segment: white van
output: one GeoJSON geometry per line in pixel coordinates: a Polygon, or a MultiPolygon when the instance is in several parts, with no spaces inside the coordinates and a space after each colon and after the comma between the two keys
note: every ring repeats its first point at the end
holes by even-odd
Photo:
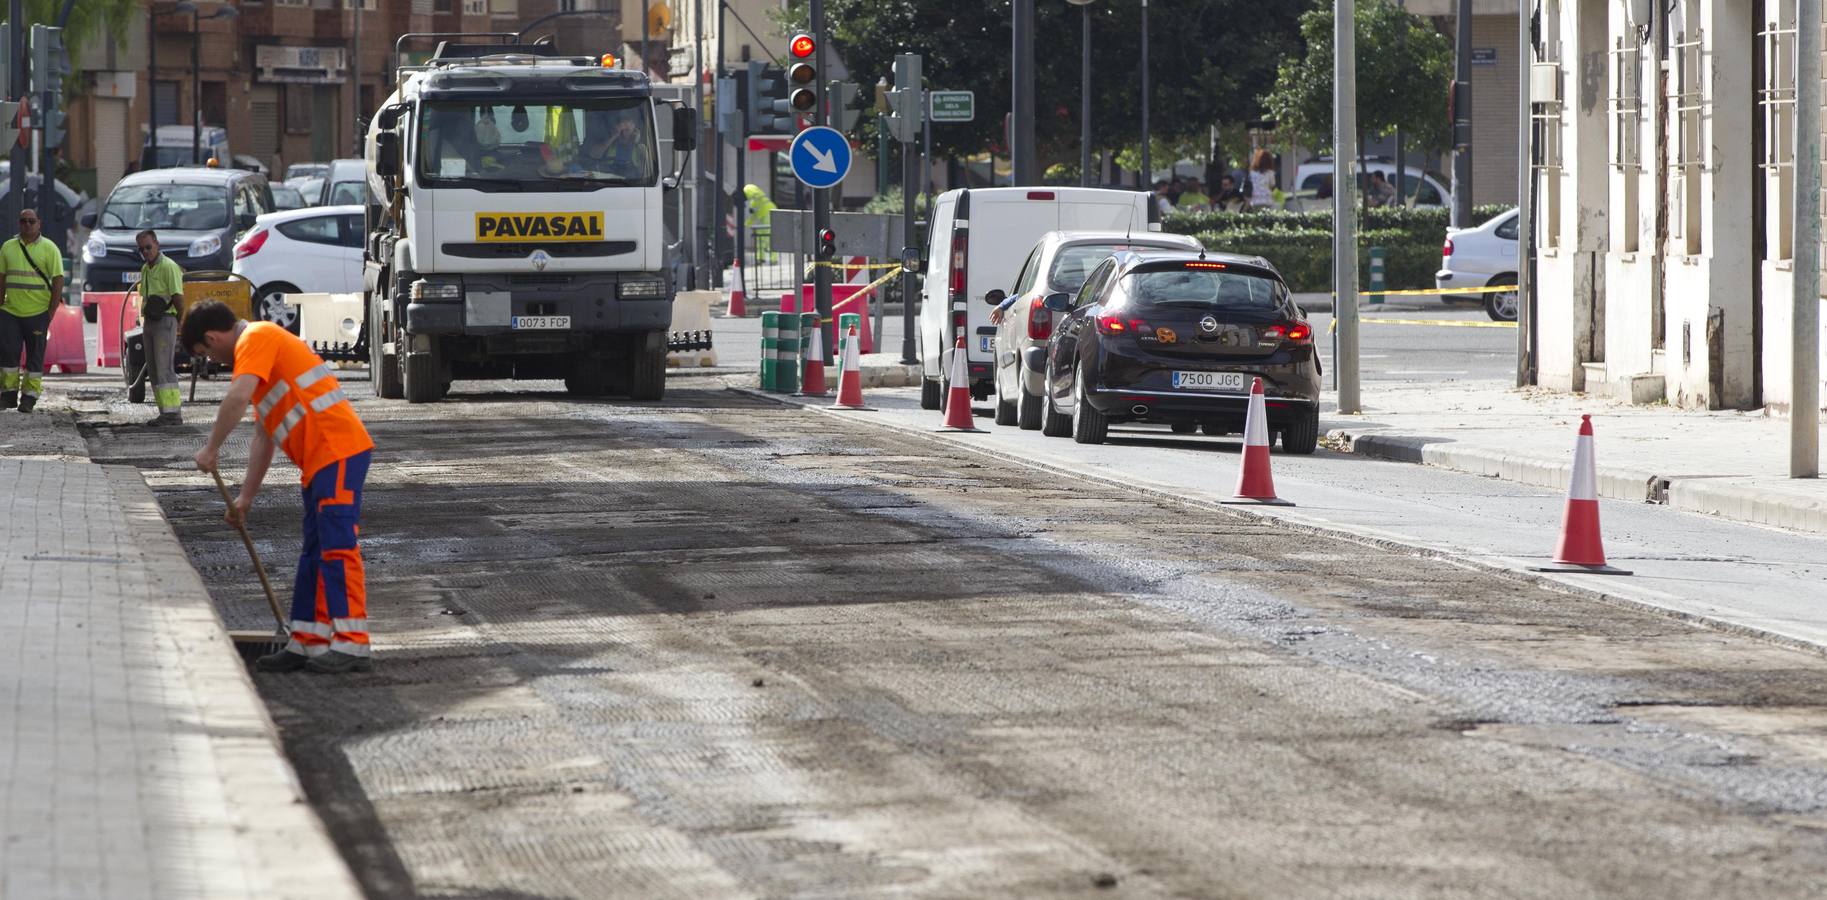
{"type": "Polygon", "coordinates": [[[990,396],[997,329],[989,320],[994,304],[984,302],[989,290],[1011,291],[1022,264],[1041,237],[1053,231],[1147,232],[1160,230],[1152,220],[1149,193],[1119,190],[1060,187],[1015,187],[952,190],[935,197],[928,233],[919,324],[919,343],[923,370],[922,407],[937,410],[948,386],[950,353],[959,334],[965,336],[973,397],[980,400],[990,396]]]}

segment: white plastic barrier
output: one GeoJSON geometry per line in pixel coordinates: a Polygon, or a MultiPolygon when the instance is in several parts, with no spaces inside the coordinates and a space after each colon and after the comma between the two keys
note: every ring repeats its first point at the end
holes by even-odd
{"type": "Polygon", "coordinates": [[[296,307],[299,313],[299,337],[309,344],[352,344],[358,339],[365,313],[364,295],[359,293],[336,294],[324,293],[285,294],[284,300],[287,304],[296,307]]]}
{"type": "MultiPolygon", "coordinates": [[[[721,302],[721,292],[714,291],[682,291],[677,293],[674,303],[671,330],[674,334],[693,332],[708,332],[712,331],[711,304],[721,302]]],[[[717,365],[716,350],[710,349],[672,352],[668,356],[668,365],[676,367],[713,367],[717,365]]]]}

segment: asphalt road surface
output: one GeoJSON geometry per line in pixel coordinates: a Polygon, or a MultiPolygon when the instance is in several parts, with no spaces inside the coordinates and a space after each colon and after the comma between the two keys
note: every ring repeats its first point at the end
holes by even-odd
{"type": "MultiPolygon", "coordinates": [[[[1806,897],[1827,888],[1827,659],[1375,542],[1327,536],[1219,507],[960,450],[947,443],[735,394],[706,374],[675,373],[665,402],[573,401],[549,385],[462,385],[448,402],[423,407],[370,399],[359,380],[348,387],[379,442],[363,526],[378,668],[367,677],[258,676],[312,801],[372,895],[461,897],[1262,896],[1806,897]]],[[[211,406],[195,405],[183,430],[115,427],[99,416],[87,428],[95,460],[141,466],[228,622],[260,628],[265,604],[209,483],[186,466],[211,406]]],[[[253,530],[267,560],[295,555],[297,502],[280,467],[254,511],[253,530]]],[[[246,431],[224,460],[238,468],[246,431]]]]}

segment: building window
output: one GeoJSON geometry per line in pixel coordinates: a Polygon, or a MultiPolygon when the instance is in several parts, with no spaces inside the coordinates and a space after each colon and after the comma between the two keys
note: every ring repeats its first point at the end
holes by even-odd
{"type": "Polygon", "coordinates": [[[1687,256],[1698,256],[1703,252],[1702,223],[1703,178],[1708,160],[1704,122],[1710,115],[1711,102],[1706,89],[1704,30],[1696,25],[1701,13],[1700,0],[1689,0],[1683,4],[1683,26],[1673,34],[1670,50],[1673,73],[1668,100],[1673,131],[1672,192],[1673,207],[1670,222],[1674,246],[1687,256]]]}
{"type": "Polygon", "coordinates": [[[489,0],[463,0],[462,7],[462,11],[464,15],[487,15],[489,0]]]}
{"type": "Polygon", "coordinates": [[[1619,228],[1618,245],[1622,252],[1636,252],[1639,248],[1639,200],[1642,169],[1641,139],[1642,123],[1642,53],[1634,35],[1616,37],[1612,55],[1612,96],[1607,100],[1612,116],[1612,165],[1620,179],[1622,208],[1614,219],[1619,228]]]}
{"type": "Polygon", "coordinates": [[[488,5],[492,14],[499,17],[509,17],[518,16],[519,10],[519,0],[488,0],[488,5]]]}
{"type": "Polygon", "coordinates": [[[1767,258],[1776,260],[1793,258],[1793,207],[1796,71],[1794,5],[1785,3],[1767,4],[1775,20],[1764,23],[1759,33],[1763,59],[1758,95],[1763,133],[1763,158],[1759,160],[1760,175],[1765,179],[1767,258]]]}
{"type": "Polygon", "coordinates": [[[446,14],[453,12],[454,7],[454,0],[433,0],[433,13],[446,14]]]}

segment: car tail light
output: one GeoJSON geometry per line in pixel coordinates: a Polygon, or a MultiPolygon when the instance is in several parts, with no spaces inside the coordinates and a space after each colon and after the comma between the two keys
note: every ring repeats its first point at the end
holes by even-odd
{"type": "Polygon", "coordinates": [[[966,284],[966,264],[968,245],[968,229],[954,229],[951,238],[951,266],[949,287],[950,299],[954,303],[965,298],[966,284]]]}
{"type": "Polygon", "coordinates": [[[1125,319],[1113,314],[1106,314],[1098,317],[1096,321],[1098,332],[1107,335],[1122,335],[1146,330],[1150,328],[1144,320],[1137,318],[1125,319]]]}
{"type": "Polygon", "coordinates": [[[1308,324],[1300,322],[1293,322],[1267,326],[1264,331],[1264,339],[1284,340],[1296,343],[1309,343],[1312,338],[1312,329],[1308,324]]]}
{"type": "Polygon", "coordinates": [[[1443,259],[1450,259],[1454,253],[1454,244],[1452,239],[1449,237],[1445,239],[1442,250],[1443,259]]]}
{"type": "Polygon", "coordinates": [[[234,247],[234,255],[235,259],[243,259],[256,253],[262,248],[268,237],[269,233],[268,229],[258,229],[251,233],[234,247]]]}
{"type": "Polygon", "coordinates": [[[953,337],[964,332],[968,326],[968,315],[966,311],[962,309],[953,310],[952,319],[953,337]]]}
{"type": "Polygon", "coordinates": [[[1027,330],[1029,338],[1036,341],[1050,339],[1052,327],[1052,313],[1037,300],[1030,307],[1027,326],[1027,330]]]}

